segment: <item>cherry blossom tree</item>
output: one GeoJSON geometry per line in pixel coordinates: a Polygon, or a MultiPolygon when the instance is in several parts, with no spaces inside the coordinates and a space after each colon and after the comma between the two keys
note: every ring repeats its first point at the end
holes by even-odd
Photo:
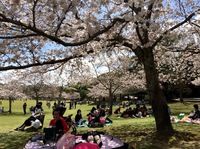
{"type": "Polygon", "coordinates": [[[12,74],[11,72],[10,74],[4,75],[3,77],[4,82],[0,87],[0,96],[1,98],[8,99],[9,101],[9,107],[8,112],[11,113],[12,113],[12,104],[14,100],[23,99],[29,99],[29,97],[24,94],[23,91],[22,85],[20,81],[16,78],[11,80],[10,78],[11,78],[16,75],[12,74]]]}
{"type": "Polygon", "coordinates": [[[92,84],[93,84],[93,88],[89,90],[91,91],[90,95],[94,97],[96,96],[103,97],[108,97],[109,114],[111,115],[112,114],[114,95],[117,94],[122,94],[124,90],[131,87],[137,89],[141,88],[139,89],[145,88],[144,74],[142,78],[142,74],[132,73],[127,70],[131,63],[133,55],[126,51],[116,49],[112,51],[112,55],[111,53],[105,53],[98,56],[92,57],[89,60],[93,67],[92,67],[90,71],[94,73],[94,74],[90,76],[94,76],[92,84]],[[141,79],[138,81],[137,77],[141,79]]]}
{"type": "MultiPolygon", "coordinates": [[[[163,95],[159,82],[157,69],[156,68],[154,56],[154,51],[159,45],[163,38],[170,35],[170,33],[188,22],[193,20],[192,19],[195,15],[195,11],[198,12],[200,8],[192,9],[187,8],[183,13],[185,15],[179,14],[183,11],[180,9],[176,9],[180,12],[174,10],[174,14],[169,11],[173,9],[174,5],[169,3],[164,3],[164,1],[142,1],[138,2],[127,1],[127,5],[131,8],[130,13],[129,19],[126,14],[127,20],[135,20],[121,27],[118,32],[111,32],[114,33],[109,35],[115,38],[111,39],[119,42],[113,44],[119,44],[129,48],[135,53],[139,60],[144,66],[144,69],[146,77],[147,88],[149,92],[149,96],[151,100],[152,106],[155,116],[157,132],[167,132],[165,133],[173,132],[173,130],[168,112],[168,107],[163,95]],[[122,31],[128,28],[132,28],[132,33],[129,29],[130,32],[122,31]],[[169,16],[171,20],[169,22],[169,16]]],[[[175,5],[180,6],[181,4],[181,8],[185,8],[185,3],[179,3],[175,5]]],[[[188,5],[194,5],[199,6],[193,2],[188,5]]]]}
{"type": "Polygon", "coordinates": [[[180,99],[180,101],[183,102],[183,91],[185,86],[191,84],[194,79],[199,77],[199,64],[198,60],[199,52],[199,46],[200,45],[196,44],[196,40],[200,39],[198,34],[195,35],[197,37],[198,35],[198,38],[194,38],[194,31],[193,28],[189,27],[185,26],[187,27],[181,28],[175,32],[174,31],[174,36],[166,36],[159,46],[159,47],[160,48],[155,50],[156,56],[155,54],[155,59],[158,71],[161,84],[163,82],[179,87],[180,99]]]}
{"type": "Polygon", "coordinates": [[[152,103],[152,107],[154,112],[157,132],[172,132],[173,130],[167,110],[167,104],[163,98],[162,92],[159,85],[158,75],[154,61],[154,49],[157,47],[164,37],[185,24],[190,24],[192,26],[199,26],[195,21],[195,17],[199,12],[199,0],[189,0],[176,1],[172,0],[165,1],[165,0],[95,0],[91,1],[85,0],[73,0],[69,1],[61,0],[2,0],[0,3],[0,21],[1,25],[0,30],[1,47],[0,54],[0,70],[18,69],[22,69],[30,67],[51,64],[58,64],[54,67],[59,67],[71,59],[79,58],[98,51],[107,50],[108,46],[116,45],[122,49],[125,48],[135,53],[139,60],[144,65],[147,87],[152,103]]]}
{"type": "Polygon", "coordinates": [[[37,72],[34,73],[26,72],[26,74],[23,74],[22,79],[23,77],[23,81],[22,81],[24,85],[24,92],[30,97],[36,101],[36,104],[43,98],[46,93],[48,87],[45,83],[45,79],[47,79],[43,73],[37,73],[39,72],[35,73],[37,72]]]}

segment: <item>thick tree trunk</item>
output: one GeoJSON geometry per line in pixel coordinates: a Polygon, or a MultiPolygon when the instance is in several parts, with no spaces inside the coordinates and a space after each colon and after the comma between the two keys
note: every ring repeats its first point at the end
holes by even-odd
{"type": "Polygon", "coordinates": [[[149,94],[155,119],[156,123],[156,128],[158,133],[164,133],[162,132],[169,133],[173,132],[173,128],[171,124],[170,117],[168,111],[168,107],[167,103],[164,98],[162,91],[159,84],[158,76],[156,68],[154,61],[153,50],[151,49],[145,49],[145,53],[143,56],[143,61],[146,78],[147,87],[149,94]]]}

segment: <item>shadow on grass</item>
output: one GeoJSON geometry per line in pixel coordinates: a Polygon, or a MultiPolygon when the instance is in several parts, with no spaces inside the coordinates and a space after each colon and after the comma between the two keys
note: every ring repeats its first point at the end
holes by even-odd
{"type": "Polygon", "coordinates": [[[6,133],[0,133],[0,148],[5,149],[22,149],[25,145],[28,140],[35,134],[42,132],[43,129],[35,129],[34,127],[30,127],[26,129],[24,130],[26,131],[13,131],[6,133]]]}
{"type": "Polygon", "coordinates": [[[1,133],[0,136],[0,145],[2,149],[22,149],[23,147],[30,137],[30,136],[34,134],[36,132],[11,132],[9,133],[1,133]]]}
{"type": "Polygon", "coordinates": [[[113,136],[118,138],[129,144],[130,148],[131,149],[133,149],[135,147],[137,149],[161,149],[178,148],[185,149],[192,148],[197,149],[195,148],[200,148],[200,144],[199,139],[196,135],[190,132],[186,132],[176,131],[172,134],[171,135],[167,135],[163,134],[158,136],[155,132],[155,128],[147,126],[149,127],[147,128],[142,128],[136,129],[138,128],[131,125],[126,125],[123,127],[113,127],[109,130],[105,130],[108,134],[112,134],[113,136]]]}
{"type": "MultiPolygon", "coordinates": [[[[156,135],[155,130],[155,126],[151,125],[144,126],[124,125],[123,126],[117,127],[107,127],[95,129],[101,131],[102,131],[115,137],[120,139],[129,144],[129,149],[166,149],[174,148],[181,149],[196,149],[200,148],[200,142],[199,140],[200,138],[197,131],[192,131],[186,127],[191,127],[192,125],[180,125],[180,126],[185,128],[185,130],[181,130],[181,129],[176,131],[172,134],[168,136],[164,134],[156,135]]],[[[8,133],[1,133],[0,136],[0,148],[11,149],[22,149],[25,144],[31,137],[33,135],[37,133],[42,131],[44,129],[38,130],[33,129],[35,128],[29,128],[24,131],[25,132],[20,132],[16,131],[8,133]]],[[[82,129],[78,129],[78,133],[86,132],[88,130],[82,129]]]]}
{"type": "Polygon", "coordinates": [[[16,117],[20,116],[24,116],[25,115],[21,112],[14,112],[10,113],[6,111],[7,112],[0,113],[1,116],[9,116],[7,115],[12,116],[16,116],[16,117]]]}

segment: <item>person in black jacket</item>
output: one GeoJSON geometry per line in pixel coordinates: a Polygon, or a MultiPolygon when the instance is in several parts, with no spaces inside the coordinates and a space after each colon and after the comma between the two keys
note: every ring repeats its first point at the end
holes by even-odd
{"type": "Polygon", "coordinates": [[[188,117],[194,120],[195,119],[200,118],[200,112],[199,108],[197,104],[195,104],[193,105],[194,109],[194,114],[188,117]]]}
{"type": "Polygon", "coordinates": [[[75,117],[75,121],[76,125],[81,125],[87,121],[85,120],[83,120],[82,117],[81,110],[79,109],[78,108],[77,113],[75,117]]]}

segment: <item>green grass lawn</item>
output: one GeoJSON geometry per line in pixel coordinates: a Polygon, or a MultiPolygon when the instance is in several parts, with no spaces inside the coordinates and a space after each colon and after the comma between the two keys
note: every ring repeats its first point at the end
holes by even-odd
{"type": "MultiPolygon", "coordinates": [[[[128,119],[119,118],[114,115],[110,117],[113,121],[113,124],[100,129],[100,130],[110,134],[119,138],[128,143],[132,147],[136,146],[137,148],[150,149],[180,148],[200,148],[200,143],[199,141],[200,137],[199,132],[200,125],[195,124],[181,123],[176,123],[172,125],[176,131],[172,136],[167,137],[163,138],[161,136],[157,137],[155,134],[155,122],[153,117],[145,118],[126,118],[128,119]],[[161,138],[163,139],[157,139],[161,138]]],[[[33,134],[38,132],[29,131],[19,132],[13,130],[21,124],[27,118],[31,115],[31,114],[27,108],[28,114],[23,116],[22,104],[23,106],[23,101],[14,101],[12,107],[12,114],[6,113],[0,113],[0,149],[22,149],[24,145],[33,134]]],[[[185,113],[186,115],[190,113],[191,109],[193,109],[193,103],[188,103],[185,105],[181,103],[171,103],[169,105],[171,109],[173,115],[177,116],[181,112],[185,113]]],[[[85,119],[87,118],[86,116],[89,112],[92,106],[84,105],[80,105],[78,103],[76,109],[66,110],[65,115],[73,114],[73,119],[75,115],[78,108],[82,110],[82,114],[85,119]]],[[[45,116],[44,127],[48,127],[49,122],[52,117],[52,109],[48,109],[44,100],[43,103],[43,107],[45,112],[45,116]]],[[[8,101],[2,99],[2,104],[0,107],[4,107],[6,112],[8,109],[8,101]]],[[[28,108],[35,105],[35,101],[29,100],[27,102],[28,108]]],[[[86,127],[84,128],[78,128],[78,132],[84,132],[90,129],[86,127]]],[[[67,108],[70,106],[66,104],[67,108]]],[[[115,110],[118,107],[114,107],[115,110]]]]}

